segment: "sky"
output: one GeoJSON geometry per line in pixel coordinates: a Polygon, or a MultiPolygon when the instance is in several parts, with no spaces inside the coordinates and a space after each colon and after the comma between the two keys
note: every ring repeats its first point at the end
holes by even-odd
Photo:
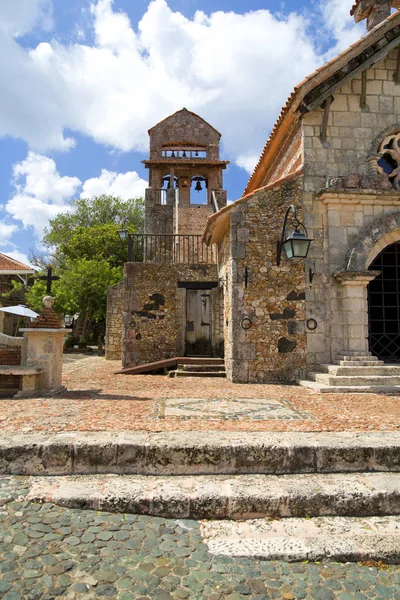
{"type": "Polygon", "coordinates": [[[119,196],[125,199],[142,196],[147,185],[147,172],[141,162],[148,156],[148,128],[184,106],[203,117],[222,133],[221,157],[231,163],[225,173],[224,182],[230,202],[240,198],[281,107],[296,84],[308,74],[364,34],[365,24],[356,25],[349,15],[352,0],[297,1],[246,0],[57,0],[0,0],[0,59],[2,76],[0,82],[0,251],[25,262],[34,254],[46,253],[42,241],[44,229],[55,215],[68,210],[71,199],[106,194],[119,196]]]}

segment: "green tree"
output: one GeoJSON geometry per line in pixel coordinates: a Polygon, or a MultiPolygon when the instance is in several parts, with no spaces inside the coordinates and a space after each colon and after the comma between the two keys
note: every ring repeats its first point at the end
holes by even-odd
{"type": "Polygon", "coordinates": [[[43,241],[49,247],[54,247],[57,252],[61,245],[65,246],[78,229],[91,229],[101,226],[113,224],[119,229],[122,225],[132,233],[143,231],[144,220],[143,199],[129,200],[124,200],[110,196],[103,195],[89,199],[76,199],[71,201],[68,212],[57,215],[50,223],[45,232],[43,241]]]}
{"type": "MultiPolygon", "coordinates": [[[[82,335],[84,339],[91,323],[105,320],[107,289],[122,279],[123,265],[127,257],[127,245],[118,237],[118,231],[122,226],[131,232],[143,232],[143,199],[125,201],[118,198],[103,195],[97,198],[72,200],[68,213],[58,215],[52,220],[45,232],[44,241],[51,254],[55,274],[60,276],[60,281],[53,283],[52,294],[55,299],[54,307],[58,314],[80,314],[84,322],[82,335]]],[[[40,311],[42,307],[42,299],[46,292],[46,283],[37,279],[27,293],[27,303],[33,310],[40,311]]]]}

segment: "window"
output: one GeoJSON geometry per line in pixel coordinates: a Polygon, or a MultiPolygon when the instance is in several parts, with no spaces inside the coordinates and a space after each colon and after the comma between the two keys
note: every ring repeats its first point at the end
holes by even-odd
{"type": "Polygon", "coordinates": [[[381,143],[377,160],[377,164],[378,172],[387,175],[394,189],[400,191],[400,133],[390,135],[381,143]]]}

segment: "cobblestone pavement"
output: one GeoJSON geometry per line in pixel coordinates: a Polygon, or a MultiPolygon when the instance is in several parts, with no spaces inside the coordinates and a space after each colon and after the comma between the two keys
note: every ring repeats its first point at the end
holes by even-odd
{"type": "Polygon", "coordinates": [[[356,600],[379,599],[400,600],[400,566],[364,566],[353,564],[318,564],[265,562],[249,559],[236,559],[209,554],[200,534],[199,522],[191,521],[178,521],[124,514],[114,514],[63,508],[47,503],[40,505],[25,501],[24,496],[29,486],[29,478],[1,476],[0,481],[0,597],[6,600],[49,600],[60,597],[88,599],[102,597],[123,600],[167,600],[171,599],[210,600],[266,600],[272,598],[288,600],[356,600]]]}
{"type": "Polygon", "coordinates": [[[120,363],[95,356],[77,355],[67,355],[64,370],[64,383],[69,391],[54,398],[42,398],[18,400],[0,399],[0,430],[24,432],[43,431],[53,432],[66,431],[131,431],[135,430],[152,431],[206,430],[241,431],[371,431],[400,430],[400,396],[389,396],[374,394],[320,394],[295,386],[249,384],[233,384],[224,379],[210,378],[168,378],[162,375],[114,375],[120,363]],[[192,410],[180,416],[176,414],[176,399],[184,399],[188,408],[191,399],[202,399],[206,401],[201,411],[192,410]],[[266,402],[255,415],[254,399],[266,402]],[[287,415],[298,418],[281,418],[285,408],[291,408],[287,415]],[[216,411],[216,403],[220,399],[225,401],[216,411]],[[254,400],[246,405],[246,399],[254,400]],[[275,406],[283,410],[272,410],[275,406]]]}

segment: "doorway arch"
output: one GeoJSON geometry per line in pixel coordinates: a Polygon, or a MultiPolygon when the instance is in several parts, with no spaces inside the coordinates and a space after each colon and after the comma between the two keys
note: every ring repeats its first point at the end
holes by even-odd
{"type": "Polygon", "coordinates": [[[369,270],[380,271],[380,275],[370,282],[368,286],[369,343],[370,350],[372,354],[387,362],[400,363],[400,241],[396,241],[385,248],[377,255],[369,266],[369,270]]]}

